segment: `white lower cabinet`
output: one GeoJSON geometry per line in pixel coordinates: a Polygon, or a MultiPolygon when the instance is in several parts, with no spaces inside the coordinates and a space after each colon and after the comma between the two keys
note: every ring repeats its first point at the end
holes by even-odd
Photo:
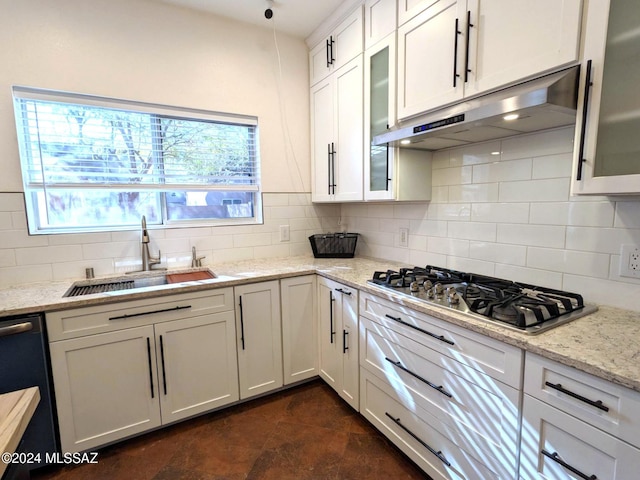
{"type": "Polygon", "coordinates": [[[226,302],[212,304],[207,313],[206,295],[165,297],[161,306],[149,300],[145,311],[140,301],[132,302],[127,310],[128,301],[118,304],[117,314],[109,317],[112,305],[47,314],[47,322],[55,333],[50,345],[50,350],[62,449],[66,452],[76,452],[96,447],[239,400],[235,340],[235,331],[231,289],[216,291],[215,298],[227,298],[226,302]],[[91,321],[102,316],[112,322],[100,328],[113,330],[103,333],[80,336],[76,328],[67,340],[56,340],[57,335],[64,338],[65,334],[60,324],[70,319],[91,321]],[[137,311],[130,318],[123,312],[137,311]]]}
{"type": "Polygon", "coordinates": [[[549,479],[597,479],[624,480],[637,478],[640,467],[640,421],[637,414],[640,408],[640,394],[636,392],[534,354],[528,353],[526,359],[523,412],[520,478],[524,480],[532,478],[549,479]]]}
{"type": "Polygon", "coordinates": [[[280,285],[282,316],[283,358],[284,384],[286,385],[314,377],[318,375],[318,353],[317,338],[316,293],[317,283],[315,274],[304,276],[282,279],[280,285]]]}
{"type": "Polygon", "coordinates": [[[360,293],[360,322],[361,412],[434,479],[514,479],[517,475],[519,441],[522,353],[519,349],[455,326],[367,293],[360,293]]]}
{"type": "Polygon", "coordinates": [[[243,399],[262,394],[283,386],[283,371],[282,338],[279,284],[277,280],[234,287],[238,358],[239,381],[240,385],[240,398],[243,399]]]}
{"type": "Polygon", "coordinates": [[[359,411],[359,374],[358,351],[358,290],[319,276],[318,281],[319,355],[319,374],[345,401],[355,409],[359,411]]]}

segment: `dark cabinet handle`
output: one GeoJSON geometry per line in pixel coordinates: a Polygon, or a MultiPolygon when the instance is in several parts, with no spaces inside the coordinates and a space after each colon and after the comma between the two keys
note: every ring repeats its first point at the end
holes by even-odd
{"type": "Polygon", "coordinates": [[[427,380],[423,377],[415,373],[402,365],[400,361],[394,361],[387,357],[384,359],[396,367],[406,372],[427,385],[432,388],[436,390],[449,398],[453,398],[451,393],[448,392],[443,386],[439,386],[427,380]]]}
{"type": "Polygon", "coordinates": [[[469,61],[470,39],[470,28],[475,26],[471,22],[471,12],[467,10],[466,40],[465,51],[464,83],[468,83],[468,75],[471,71],[469,68],[469,61]]]}
{"type": "Polygon", "coordinates": [[[389,145],[387,142],[386,147],[386,160],[385,158],[386,164],[386,171],[387,175],[386,182],[385,191],[389,191],[389,184],[392,180],[392,178],[390,178],[389,171],[389,164],[390,166],[389,157],[389,145]]]}
{"type": "Polygon", "coordinates": [[[335,154],[336,156],[335,146],[333,142],[331,144],[330,159],[332,160],[330,161],[331,171],[331,181],[330,186],[332,190],[332,192],[335,196],[335,187],[337,186],[336,182],[335,173],[335,154]]]}
{"type": "Polygon", "coordinates": [[[148,336],[146,339],[147,344],[148,362],[149,374],[150,382],[151,396],[152,400],[155,396],[154,393],[153,378],[152,369],[151,348],[150,339],[148,336]]]}
{"type": "Polygon", "coordinates": [[[594,474],[590,476],[583,473],[574,467],[563,461],[559,456],[557,452],[550,453],[543,449],[541,453],[554,461],[570,471],[581,478],[585,480],[597,480],[597,476],[594,474]]]}
{"type": "Polygon", "coordinates": [[[334,336],[336,332],[334,330],[333,306],[333,304],[335,300],[331,291],[329,291],[330,303],[330,343],[333,344],[334,342],[334,336]]]}
{"type": "Polygon", "coordinates": [[[586,161],[584,154],[585,149],[587,118],[591,86],[594,84],[591,79],[592,67],[592,60],[588,60],[586,65],[585,84],[582,111],[582,117],[580,138],[576,181],[582,180],[582,175],[583,165],[586,161]]]}
{"type": "Polygon", "coordinates": [[[163,380],[163,384],[164,394],[167,395],[166,377],[165,364],[164,352],[163,337],[161,334],[159,337],[160,342],[161,358],[161,363],[163,380]]]}
{"type": "Polygon", "coordinates": [[[154,311],[144,312],[132,314],[126,314],[119,316],[114,317],[110,317],[109,320],[116,320],[130,318],[140,316],[149,315],[179,310],[183,309],[187,309],[191,308],[191,304],[186,306],[178,306],[171,308],[158,310],[154,311]]]}
{"type": "Polygon", "coordinates": [[[342,288],[336,288],[335,290],[345,295],[351,296],[352,294],[352,292],[343,290],[342,288]]]}
{"type": "Polygon", "coordinates": [[[330,38],[328,42],[328,48],[330,53],[329,58],[329,65],[333,64],[335,60],[334,55],[334,49],[333,49],[335,42],[332,35],[330,38]]]}
{"type": "Polygon", "coordinates": [[[385,317],[395,321],[401,324],[416,330],[418,331],[450,345],[455,345],[455,343],[441,335],[438,335],[418,327],[411,324],[403,320],[399,317],[394,317],[390,315],[386,314],[385,317]]]}
{"type": "Polygon", "coordinates": [[[594,401],[587,398],[564,388],[563,388],[561,384],[553,384],[547,381],[546,380],[545,385],[555,390],[559,391],[576,399],[608,413],[609,408],[603,404],[601,400],[594,401]]]}
{"type": "Polygon", "coordinates": [[[330,48],[331,48],[329,39],[327,39],[326,42],[326,64],[327,68],[331,65],[330,52],[330,48]]]}
{"type": "Polygon", "coordinates": [[[400,418],[396,418],[387,412],[385,412],[385,415],[390,418],[393,422],[401,428],[412,437],[439,459],[442,463],[449,467],[451,464],[442,453],[441,451],[437,451],[422,440],[416,435],[401,423],[400,418]]]}
{"type": "Polygon", "coordinates": [[[241,337],[241,341],[242,349],[245,350],[244,326],[243,315],[243,313],[242,296],[239,296],[239,303],[240,317],[241,337]]]}
{"type": "Polygon", "coordinates": [[[343,329],[343,354],[347,354],[346,353],[349,348],[347,345],[347,337],[349,334],[349,332],[347,330],[343,329]]]}
{"type": "Polygon", "coordinates": [[[461,76],[457,72],[458,47],[458,36],[462,33],[459,29],[459,19],[457,18],[455,19],[454,36],[454,47],[453,70],[453,87],[455,88],[457,85],[457,79],[461,76]]]}
{"type": "Polygon", "coordinates": [[[331,144],[327,143],[327,150],[328,156],[327,154],[328,175],[328,194],[331,195],[331,187],[332,189],[331,180],[331,144]]]}

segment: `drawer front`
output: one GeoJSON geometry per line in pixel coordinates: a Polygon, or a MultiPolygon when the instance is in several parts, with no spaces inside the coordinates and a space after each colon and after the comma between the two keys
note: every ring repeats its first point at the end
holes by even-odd
{"type": "Polygon", "coordinates": [[[539,399],[592,425],[626,441],[640,448],[640,393],[631,390],[567,366],[562,365],[534,354],[527,353],[524,388],[525,392],[539,399]]]}
{"type": "Polygon", "coordinates": [[[564,480],[568,478],[592,478],[612,480],[626,480],[638,477],[638,465],[640,465],[640,451],[626,443],[532,397],[525,395],[523,406],[523,435],[520,474],[520,479],[543,479],[564,480]]]}
{"type": "Polygon", "coordinates": [[[522,383],[522,351],[518,348],[456,326],[398,304],[388,301],[367,293],[362,293],[360,297],[360,314],[385,326],[394,331],[411,338],[448,357],[519,390],[522,383]]]}
{"type": "Polygon", "coordinates": [[[514,478],[514,470],[505,476],[495,472],[447,438],[449,434],[446,427],[428,413],[416,414],[406,409],[398,399],[396,392],[388,385],[362,368],[361,377],[361,413],[378,429],[429,475],[435,480],[446,479],[464,479],[475,480],[480,478],[484,480],[509,479],[514,478]]]}
{"type": "Polygon", "coordinates": [[[169,295],[161,297],[116,303],[111,304],[46,313],[46,322],[50,342],[147,325],[194,316],[233,310],[233,288],[224,288],[195,293],[169,295]]]}
{"type": "Polygon", "coordinates": [[[520,393],[515,389],[454,361],[448,360],[446,369],[439,365],[442,355],[414,341],[365,318],[361,318],[361,366],[401,392],[399,399],[406,409],[416,414],[420,408],[429,413],[447,425],[447,432],[466,439],[465,446],[468,451],[481,452],[482,458],[493,457],[494,462],[484,461],[488,465],[508,465],[511,472],[515,471],[517,459],[520,393]]]}

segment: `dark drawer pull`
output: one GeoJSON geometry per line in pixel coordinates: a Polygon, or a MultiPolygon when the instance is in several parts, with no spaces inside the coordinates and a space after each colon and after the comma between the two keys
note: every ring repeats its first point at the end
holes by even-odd
{"type": "Polygon", "coordinates": [[[186,306],[178,306],[171,308],[153,311],[137,313],[133,314],[126,314],[119,316],[114,317],[110,317],[109,320],[116,320],[130,318],[139,316],[150,315],[154,314],[167,312],[174,311],[192,308],[188,305],[186,306]]]}
{"type": "Polygon", "coordinates": [[[346,295],[351,296],[352,294],[352,292],[343,290],[342,288],[335,288],[336,291],[346,295]]]}
{"type": "Polygon", "coordinates": [[[563,467],[569,470],[580,477],[585,480],[597,480],[597,476],[594,474],[590,476],[583,473],[574,467],[563,461],[559,456],[557,452],[550,453],[543,449],[541,453],[559,464],[563,467]]]}
{"type": "Polygon", "coordinates": [[[603,404],[601,400],[594,401],[568,390],[563,388],[561,384],[553,384],[547,381],[546,380],[545,385],[555,390],[559,391],[576,399],[583,402],[595,407],[608,413],[609,408],[603,404]]]}
{"type": "Polygon", "coordinates": [[[435,334],[426,330],[422,329],[402,320],[400,317],[394,317],[390,315],[386,314],[385,317],[395,321],[403,325],[407,326],[430,336],[434,338],[450,345],[456,345],[453,341],[446,339],[444,336],[435,334]]]}
{"type": "Polygon", "coordinates": [[[150,338],[148,337],[146,338],[147,346],[148,362],[149,374],[150,384],[151,396],[152,400],[155,397],[154,392],[152,363],[150,338]]]}
{"type": "Polygon", "coordinates": [[[347,344],[347,337],[349,333],[347,330],[343,330],[343,354],[346,354],[349,348],[347,344]]]}
{"type": "Polygon", "coordinates": [[[401,424],[400,418],[396,418],[391,415],[387,412],[385,412],[385,415],[390,418],[393,422],[401,428],[428,450],[442,461],[446,466],[450,467],[451,465],[450,463],[442,453],[441,451],[437,451],[431,447],[412,432],[408,428],[401,424]]]}
{"type": "Polygon", "coordinates": [[[402,365],[400,361],[394,361],[387,357],[385,357],[385,360],[392,364],[396,367],[404,371],[426,384],[430,387],[436,390],[449,398],[453,398],[451,393],[445,390],[443,386],[439,386],[427,380],[421,376],[413,372],[402,365]]]}

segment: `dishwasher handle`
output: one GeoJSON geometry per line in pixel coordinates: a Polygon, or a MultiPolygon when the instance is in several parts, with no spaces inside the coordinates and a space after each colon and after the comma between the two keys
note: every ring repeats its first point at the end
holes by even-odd
{"type": "Polygon", "coordinates": [[[33,324],[30,322],[23,322],[25,323],[20,323],[13,325],[4,327],[0,327],[0,337],[8,336],[16,334],[25,333],[33,330],[33,324]]]}

